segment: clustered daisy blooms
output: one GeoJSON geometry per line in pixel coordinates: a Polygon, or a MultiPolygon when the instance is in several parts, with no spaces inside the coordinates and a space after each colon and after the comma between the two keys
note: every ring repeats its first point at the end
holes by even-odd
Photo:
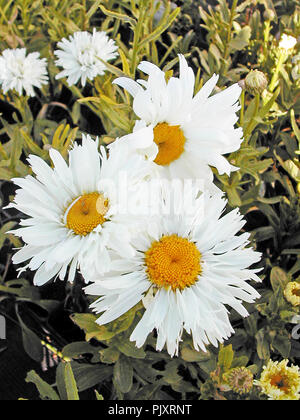
{"type": "Polygon", "coordinates": [[[34,277],[34,284],[43,285],[54,277],[65,278],[68,270],[68,280],[73,281],[77,267],[84,273],[86,267],[95,275],[109,270],[110,260],[108,249],[117,248],[122,255],[128,257],[133,256],[133,249],[130,243],[130,218],[119,212],[118,206],[120,182],[120,171],[130,169],[130,175],[127,179],[127,191],[129,196],[138,201],[135,183],[145,176],[145,167],[137,160],[124,160],[124,156],[116,151],[107,158],[105,150],[98,151],[98,141],[83,135],[82,145],[75,144],[69,155],[69,167],[57,150],[52,148],[49,153],[53,164],[53,169],[37,156],[30,155],[28,160],[35,175],[12,180],[21,188],[17,190],[14,202],[10,205],[30,217],[20,221],[21,227],[13,232],[16,236],[21,237],[26,245],[14,255],[13,261],[16,265],[30,259],[25,269],[37,270],[34,277]],[[117,190],[112,191],[111,182],[117,190]]]}
{"type": "MultiPolygon", "coordinates": [[[[219,79],[214,75],[194,97],[195,76],[184,58],[180,55],[180,77],[171,77],[167,82],[165,73],[151,63],[143,62],[138,67],[149,75],[148,80],[136,82],[126,78],[117,79],[117,83],[127,89],[134,97],[133,107],[140,120],[136,122],[133,132],[115,141],[107,152],[88,136],[83,136],[82,145],[76,144],[69,153],[69,166],[57,150],[50,149],[53,169],[37,156],[29,156],[29,162],[35,175],[13,181],[20,187],[11,205],[28,216],[14,233],[23,239],[26,245],[14,255],[13,261],[17,264],[30,260],[20,271],[28,268],[35,271],[34,284],[42,285],[54,278],[73,280],[78,268],[87,282],[86,293],[97,297],[91,308],[100,315],[97,322],[102,325],[114,321],[142,300],[145,310],[130,339],[140,348],[154,329],[157,334],[157,351],[165,347],[171,356],[179,354],[179,345],[184,333],[191,334],[195,349],[205,351],[208,344],[217,346],[234,333],[229,318],[230,307],[243,317],[249,316],[242,302],[253,303],[260,295],[247,281],[261,281],[251,266],[260,260],[260,255],[249,246],[249,233],[239,234],[245,223],[237,208],[225,215],[226,200],[213,182],[213,173],[210,166],[215,166],[221,175],[237,169],[229,164],[224,155],[239,149],[242,139],[242,129],[233,127],[237,121],[238,99],[242,89],[236,84],[210,97],[219,79]],[[158,181],[158,192],[148,202],[151,181],[158,181]],[[164,182],[176,180],[185,185],[183,190],[173,185],[169,189],[164,182]],[[172,204],[168,212],[150,212],[168,202],[172,204]],[[127,213],[122,210],[124,194],[127,199],[127,213]],[[128,217],[129,209],[139,210],[128,217]],[[128,181],[125,189],[122,181],[125,177],[128,181]]],[[[104,33],[79,32],[58,44],[61,49],[55,52],[58,57],[57,63],[65,68],[57,77],[67,77],[70,86],[81,79],[82,85],[105,70],[105,65],[97,58],[110,59],[116,55],[116,48],[104,33]]]]}
{"type": "Polygon", "coordinates": [[[149,62],[141,62],[138,68],[149,76],[147,81],[143,80],[134,81],[124,77],[118,78],[113,82],[124,88],[134,97],[133,108],[136,115],[141,119],[137,121],[135,131],[147,126],[152,134],[151,142],[138,144],[127,142],[126,147],[131,153],[135,152],[144,156],[153,163],[152,168],[154,178],[160,176],[164,178],[200,178],[206,181],[209,186],[213,188],[213,174],[210,166],[216,167],[220,174],[229,174],[238,168],[233,167],[223,155],[238,150],[241,144],[243,135],[242,128],[235,128],[234,126],[238,119],[236,113],[240,108],[238,100],[242,89],[236,84],[216,94],[210,96],[214,89],[218,80],[218,76],[213,75],[194,97],[195,77],[193,71],[188,65],[183,55],[179,55],[180,69],[180,76],[167,79],[166,74],[155,65],[149,62]]]}
{"type": "Polygon", "coordinates": [[[108,37],[105,31],[97,32],[95,28],[92,33],[85,31],[76,32],[67,39],[63,38],[58,44],[58,49],[53,52],[57,56],[56,65],[64,68],[55,78],[59,79],[67,76],[67,81],[70,86],[75,85],[80,79],[82,86],[85,86],[87,80],[93,80],[96,76],[104,74],[106,69],[105,63],[117,57],[117,50],[118,48],[113,40],[108,37]]]}
{"type": "Polygon", "coordinates": [[[259,281],[255,271],[247,268],[260,260],[260,254],[247,247],[248,243],[249,233],[237,234],[245,223],[237,209],[222,217],[226,202],[219,194],[212,195],[205,193],[199,196],[198,189],[188,192],[193,199],[193,213],[189,207],[184,205],[173,214],[151,218],[151,222],[138,232],[132,242],[136,252],[132,257],[124,258],[116,253],[112,266],[112,271],[95,279],[88,278],[94,282],[86,288],[86,293],[100,297],[90,306],[98,313],[102,313],[97,322],[102,325],[111,322],[141,301],[145,304],[146,310],[133,332],[130,339],[136,342],[137,347],[141,347],[150,333],[155,329],[157,333],[157,350],[162,350],[166,343],[167,350],[171,356],[178,355],[178,347],[184,330],[192,336],[195,349],[206,351],[206,346],[210,343],[216,346],[228,338],[234,331],[229,320],[227,306],[234,308],[241,316],[246,317],[248,313],[241,301],[252,303],[259,295],[255,289],[246,282],[250,279],[259,281]]]}
{"type": "Polygon", "coordinates": [[[300,400],[300,374],[299,367],[293,365],[289,367],[287,365],[289,361],[285,359],[280,362],[270,360],[264,368],[259,380],[254,381],[254,384],[260,388],[262,393],[267,395],[269,400],[300,400]]]}
{"type": "Polygon", "coordinates": [[[3,92],[6,93],[10,90],[14,90],[20,95],[22,95],[24,90],[27,96],[35,96],[34,87],[39,88],[48,83],[47,68],[47,62],[45,58],[40,58],[40,54],[37,52],[29,53],[28,56],[25,48],[18,48],[16,49],[5,49],[0,57],[0,82],[3,92]]]}

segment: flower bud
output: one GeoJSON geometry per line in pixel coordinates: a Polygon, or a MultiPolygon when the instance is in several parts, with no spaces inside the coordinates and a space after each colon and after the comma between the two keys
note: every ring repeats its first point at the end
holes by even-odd
{"type": "Polygon", "coordinates": [[[254,95],[259,94],[261,94],[267,86],[268,82],[266,77],[264,73],[258,70],[251,70],[248,74],[245,79],[245,87],[248,92],[254,95]]]}
{"type": "Polygon", "coordinates": [[[266,9],[264,12],[263,16],[265,20],[273,21],[275,17],[275,12],[271,9],[266,9]]]}
{"type": "Polygon", "coordinates": [[[245,79],[242,79],[238,81],[238,84],[242,90],[245,90],[245,79]]]}
{"type": "Polygon", "coordinates": [[[50,151],[52,149],[52,145],[50,144],[47,144],[43,145],[43,150],[48,151],[50,151]]]}

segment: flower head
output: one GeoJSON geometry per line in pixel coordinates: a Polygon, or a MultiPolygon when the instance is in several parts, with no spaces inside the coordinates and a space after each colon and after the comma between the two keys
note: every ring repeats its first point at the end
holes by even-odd
{"type": "Polygon", "coordinates": [[[266,77],[264,73],[258,70],[251,70],[248,74],[245,79],[245,86],[248,91],[253,95],[260,94],[264,91],[267,86],[268,82],[266,77]]]}
{"type": "Polygon", "coordinates": [[[253,376],[252,372],[248,369],[244,367],[237,367],[239,368],[234,368],[232,369],[228,372],[223,375],[223,378],[232,390],[237,393],[242,394],[240,395],[249,393],[253,386],[253,376]]]}
{"type": "Polygon", "coordinates": [[[285,34],[283,34],[279,42],[279,47],[287,51],[293,49],[297,42],[297,40],[295,37],[285,34]]]}
{"type": "Polygon", "coordinates": [[[215,74],[194,97],[195,75],[182,55],[179,55],[180,67],[180,76],[167,78],[164,72],[150,62],[141,62],[138,68],[149,76],[147,81],[138,79],[138,83],[128,78],[118,78],[113,82],[126,89],[134,97],[133,106],[135,113],[140,119],[136,124],[136,132],[145,127],[152,132],[152,140],[147,144],[141,139],[140,143],[134,143],[127,142],[128,153],[140,153],[152,162],[154,176],[160,176],[164,178],[201,178],[212,185],[213,174],[209,166],[215,166],[220,174],[227,173],[237,169],[230,165],[223,155],[238,150],[242,141],[242,128],[234,128],[237,118],[236,113],[239,109],[238,99],[242,89],[236,84],[213,96],[209,97],[216,85],[218,78],[215,74]]]}
{"type": "MultiPolygon", "coordinates": [[[[170,355],[178,354],[178,347],[184,330],[192,335],[195,349],[206,351],[204,347],[210,343],[216,346],[234,332],[228,317],[227,305],[233,308],[244,317],[248,314],[241,301],[252,302],[260,295],[247,282],[248,278],[259,281],[255,271],[247,268],[260,259],[260,254],[255,252],[250,248],[244,248],[248,243],[249,233],[237,234],[245,223],[237,210],[233,210],[225,216],[221,217],[226,203],[219,194],[211,197],[207,192],[199,196],[199,190],[191,188],[186,194],[191,196],[193,201],[193,212],[190,206],[183,206],[175,212],[171,211],[169,215],[153,217],[150,223],[139,230],[132,242],[136,251],[133,257],[125,258],[115,254],[111,273],[95,279],[88,277],[94,283],[86,288],[86,293],[101,297],[90,306],[98,313],[102,313],[97,322],[101,325],[113,321],[141,301],[145,303],[146,310],[132,334],[130,339],[136,342],[137,347],[141,347],[154,328],[157,332],[157,350],[162,350],[165,344],[170,355]]],[[[176,195],[180,203],[184,202],[184,198],[176,195]]]]}
{"type": "Polygon", "coordinates": [[[117,57],[117,47],[114,41],[109,38],[104,31],[98,33],[95,28],[92,34],[86,31],[80,32],[76,32],[67,39],[63,38],[58,44],[59,49],[53,52],[59,58],[55,61],[57,65],[63,67],[64,70],[56,76],[57,80],[66,76],[69,86],[75,85],[80,79],[82,86],[85,86],[87,79],[92,80],[99,75],[103,75],[106,69],[105,63],[104,63],[117,57]]]}
{"type": "Polygon", "coordinates": [[[15,264],[30,260],[25,269],[37,270],[33,280],[36,285],[42,285],[54,277],[64,279],[69,267],[68,280],[73,281],[77,267],[84,274],[87,266],[94,276],[109,270],[111,261],[108,249],[116,249],[124,256],[129,257],[133,255],[133,249],[130,243],[131,234],[130,230],[136,222],[135,218],[128,217],[126,213],[121,214],[119,207],[120,196],[119,192],[124,193],[123,189],[124,171],[130,170],[127,181],[125,194],[128,194],[128,200],[134,202],[138,195],[137,183],[144,175],[144,165],[137,160],[129,161],[116,151],[107,158],[104,148],[98,153],[98,142],[87,136],[83,136],[82,145],[75,144],[69,155],[69,166],[59,152],[52,148],[49,152],[53,165],[53,169],[37,156],[30,155],[28,160],[35,175],[14,179],[15,184],[22,188],[17,190],[14,203],[10,205],[30,217],[21,221],[21,227],[13,232],[16,236],[21,237],[26,244],[12,257],[15,264]]]}
{"type": "Polygon", "coordinates": [[[261,388],[261,392],[267,395],[270,400],[300,400],[300,374],[299,367],[293,365],[289,368],[287,365],[289,361],[286,359],[279,362],[273,362],[271,359],[268,363],[264,368],[259,380],[254,381],[254,384],[261,388]]]}
{"type": "Polygon", "coordinates": [[[44,84],[47,84],[48,80],[47,71],[47,63],[45,58],[39,58],[40,54],[36,52],[31,53],[26,56],[26,48],[20,48],[16,49],[5,49],[0,57],[0,82],[4,93],[10,90],[16,90],[19,95],[22,95],[24,90],[28,96],[35,96],[34,87],[39,88],[44,84]]]}
{"type": "Polygon", "coordinates": [[[296,282],[289,282],[286,287],[284,291],[284,294],[288,302],[289,302],[294,306],[299,306],[300,304],[300,283],[296,282]]]}

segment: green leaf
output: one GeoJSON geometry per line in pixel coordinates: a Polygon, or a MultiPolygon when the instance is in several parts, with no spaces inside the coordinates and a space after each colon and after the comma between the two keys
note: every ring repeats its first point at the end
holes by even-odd
{"type": "Polygon", "coordinates": [[[41,341],[38,336],[25,325],[17,310],[17,316],[22,329],[22,336],[24,349],[29,356],[34,360],[38,362],[41,362],[43,358],[43,349],[41,341]]]}
{"type": "Polygon", "coordinates": [[[52,387],[39,377],[39,375],[33,370],[28,373],[26,379],[24,380],[28,383],[33,383],[37,388],[39,393],[42,400],[60,400],[57,394],[53,389],[52,387]]]}
{"type": "Polygon", "coordinates": [[[96,323],[97,316],[90,314],[86,314],[76,313],[72,314],[71,318],[75,324],[76,324],[82,329],[83,329],[86,334],[86,341],[90,341],[93,337],[100,341],[104,340],[108,340],[114,336],[114,332],[109,332],[105,326],[101,326],[96,323]]]}
{"type": "Polygon", "coordinates": [[[64,374],[65,366],[64,362],[62,362],[57,366],[56,371],[56,386],[59,393],[60,399],[64,401],[68,400],[68,396],[67,394],[65,381],[64,374]]]}
{"type": "Polygon", "coordinates": [[[300,168],[291,160],[286,160],[288,161],[284,161],[282,164],[283,167],[296,182],[300,182],[300,168]]]}
{"type": "Polygon", "coordinates": [[[291,122],[294,133],[298,141],[299,145],[299,150],[300,148],[300,129],[299,129],[295,119],[295,113],[293,109],[291,109],[290,114],[291,118],[291,122]]]}
{"type": "Polygon", "coordinates": [[[271,284],[274,292],[276,291],[278,287],[282,289],[282,290],[285,289],[286,286],[289,281],[289,279],[285,271],[279,267],[273,267],[271,271],[270,278],[271,284]]]}
{"type": "Polygon", "coordinates": [[[77,385],[78,391],[81,392],[91,388],[111,378],[112,374],[112,366],[106,366],[99,364],[92,365],[83,363],[71,362],[73,372],[77,385]]]}
{"type": "Polygon", "coordinates": [[[235,51],[239,51],[244,49],[249,43],[251,35],[251,28],[248,26],[244,26],[238,33],[230,42],[229,47],[232,52],[235,51]]]}
{"type": "Polygon", "coordinates": [[[257,351],[258,357],[262,360],[268,360],[270,357],[270,348],[268,339],[266,333],[264,329],[260,329],[256,334],[255,336],[257,343],[257,351]]]}
{"type": "Polygon", "coordinates": [[[121,355],[119,359],[116,363],[114,367],[114,378],[115,382],[119,388],[122,393],[128,393],[130,390],[132,386],[133,382],[133,370],[132,366],[130,362],[126,357],[121,355]]]}
{"type": "Polygon", "coordinates": [[[291,341],[287,335],[282,335],[278,333],[272,343],[272,345],[280,354],[283,358],[289,358],[291,349],[291,341]]]}
{"type": "Polygon", "coordinates": [[[197,351],[188,347],[183,347],[181,351],[181,355],[182,359],[188,362],[199,362],[207,360],[209,360],[211,356],[209,352],[205,353],[201,351],[197,351]]]}
{"type": "Polygon", "coordinates": [[[74,342],[67,345],[63,348],[62,353],[64,357],[69,358],[76,358],[84,354],[97,354],[100,350],[86,342],[82,341],[83,342],[74,342]]]}
{"type": "Polygon", "coordinates": [[[130,23],[130,24],[132,27],[134,29],[137,23],[137,21],[133,18],[127,15],[109,10],[108,10],[102,5],[99,6],[102,12],[107,16],[111,17],[115,19],[118,19],[124,22],[125,23],[130,23]]]}
{"type": "Polygon", "coordinates": [[[64,376],[66,389],[68,400],[79,400],[79,396],[77,387],[74,375],[72,369],[70,362],[65,364],[64,372],[64,376]]]}
{"type": "Polygon", "coordinates": [[[104,398],[100,393],[99,395],[98,391],[95,391],[96,396],[97,400],[99,400],[103,401],[104,399],[104,398]]]}
{"type": "Polygon", "coordinates": [[[142,348],[137,348],[135,344],[135,343],[129,341],[124,339],[123,339],[116,343],[116,344],[119,351],[125,355],[129,357],[141,359],[144,359],[146,356],[146,354],[142,348]]]}
{"type": "Polygon", "coordinates": [[[151,42],[153,42],[159,38],[161,34],[167,30],[168,28],[174,21],[180,12],[180,8],[178,7],[170,14],[168,18],[164,21],[150,34],[143,39],[139,44],[139,49],[151,42]]]}
{"type": "Polygon", "coordinates": [[[218,357],[218,364],[222,370],[226,372],[227,371],[229,370],[232,364],[234,356],[234,352],[232,348],[232,345],[227,345],[229,346],[221,346],[218,357]]]}

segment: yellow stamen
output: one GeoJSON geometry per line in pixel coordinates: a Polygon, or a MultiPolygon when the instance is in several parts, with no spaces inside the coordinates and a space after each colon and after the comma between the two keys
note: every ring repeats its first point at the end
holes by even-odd
{"type": "Polygon", "coordinates": [[[195,244],[187,239],[174,235],[168,236],[164,236],[158,241],[153,242],[152,245],[145,254],[145,263],[147,268],[146,270],[150,280],[154,284],[159,287],[163,287],[167,289],[171,287],[173,291],[177,289],[183,290],[186,287],[193,285],[198,279],[198,277],[201,273],[201,255],[195,244]]]}
{"type": "Polygon", "coordinates": [[[101,225],[106,221],[105,216],[108,210],[108,200],[104,198],[103,194],[95,193],[90,193],[82,196],[73,201],[69,207],[65,215],[67,229],[68,228],[78,235],[84,236],[93,231],[100,223],[101,225]]]}
{"type": "Polygon", "coordinates": [[[172,126],[165,123],[158,123],[154,129],[154,141],[158,146],[159,151],[154,162],[159,165],[167,165],[174,161],[178,159],[184,151],[185,140],[186,140],[182,130],[181,130],[180,126],[172,126]]]}

